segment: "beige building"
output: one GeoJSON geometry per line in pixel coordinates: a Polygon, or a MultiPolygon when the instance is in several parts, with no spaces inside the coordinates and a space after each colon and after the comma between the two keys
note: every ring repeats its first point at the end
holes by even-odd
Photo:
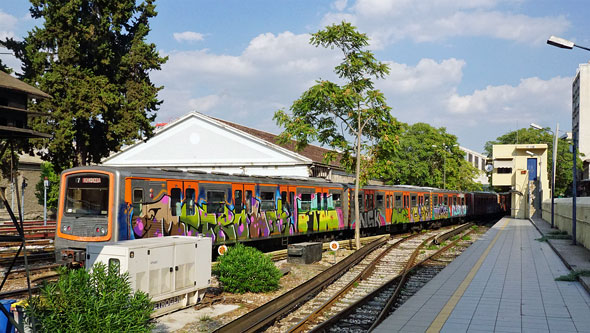
{"type": "Polygon", "coordinates": [[[577,134],[578,140],[578,151],[586,156],[581,157],[584,162],[584,168],[582,176],[582,179],[589,179],[590,177],[589,171],[590,159],[590,63],[580,64],[573,82],[572,85],[572,130],[574,134],[577,134]]]}
{"type": "Polygon", "coordinates": [[[504,188],[511,193],[511,216],[517,218],[527,218],[533,215],[537,209],[540,209],[543,201],[550,198],[549,180],[550,178],[547,172],[547,144],[517,144],[515,145],[493,145],[492,160],[493,158],[492,186],[500,187],[504,188]]]}

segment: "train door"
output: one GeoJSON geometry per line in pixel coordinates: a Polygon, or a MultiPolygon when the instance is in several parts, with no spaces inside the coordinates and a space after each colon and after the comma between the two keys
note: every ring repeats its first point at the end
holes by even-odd
{"type": "Polygon", "coordinates": [[[393,222],[392,221],[393,197],[394,199],[393,192],[385,192],[385,220],[388,225],[393,222]]]}
{"type": "Polygon", "coordinates": [[[190,217],[198,215],[197,203],[198,187],[198,183],[195,181],[186,181],[183,183],[184,191],[184,205],[185,207],[184,216],[190,217]]]}
{"type": "Polygon", "coordinates": [[[175,181],[167,180],[168,193],[170,197],[169,204],[169,211],[174,220],[178,220],[178,218],[181,214],[182,203],[183,195],[183,186],[182,181],[173,180],[175,181]]]}
{"type": "Polygon", "coordinates": [[[282,234],[283,233],[291,234],[297,231],[296,214],[295,205],[295,201],[296,187],[284,185],[280,185],[280,192],[281,208],[280,213],[284,222],[282,234]],[[289,230],[293,230],[290,233],[289,230]]]}
{"type": "Polygon", "coordinates": [[[233,213],[237,216],[241,216],[244,210],[244,185],[240,183],[232,183],[232,202],[229,203],[233,205],[233,213]]]}
{"type": "Polygon", "coordinates": [[[253,184],[245,184],[243,185],[244,205],[245,213],[247,217],[247,218],[251,218],[257,211],[257,207],[255,195],[255,185],[253,184]]]}

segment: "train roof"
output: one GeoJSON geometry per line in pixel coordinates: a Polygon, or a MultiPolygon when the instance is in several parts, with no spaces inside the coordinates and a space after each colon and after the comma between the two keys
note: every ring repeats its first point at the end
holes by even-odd
{"type": "Polygon", "coordinates": [[[62,173],[85,171],[91,172],[96,171],[110,172],[118,174],[124,177],[166,178],[175,179],[196,179],[204,181],[250,182],[264,184],[299,184],[303,181],[310,183],[310,185],[332,187],[347,187],[347,184],[335,183],[321,178],[288,176],[284,177],[264,176],[256,176],[237,174],[230,174],[219,172],[215,172],[209,173],[201,171],[186,171],[178,169],[151,168],[139,167],[123,167],[101,166],[89,166],[77,167],[65,170],[62,173]]]}

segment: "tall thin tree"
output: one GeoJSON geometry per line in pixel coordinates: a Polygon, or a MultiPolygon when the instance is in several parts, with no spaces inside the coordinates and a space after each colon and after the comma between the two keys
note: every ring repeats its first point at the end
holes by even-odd
{"type": "Polygon", "coordinates": [[[370,44],[367,35],[359,32],[350,23],[344,22],[326,27],[311,36],[310,43],[317,47],[338,48],[343,54],[342,62],[333,70],[345,83],[341,85],[325,80],[318,80],[316,84],[303,93],[290,107],[291,115],[281,109],[275,113],[274,118],[278,125],[285,128],[279,137],[281,144],[295,140],[297,149],[302,149],[311,142],[317,141],[332,148],[342,154],[332,153],[324,157],[329,161],[339,157],[341,163],[355,174],[355,190],[354,194],[355,210],[355,237],[356,249],[360,248],[360,218],[359,195],[363,171],[367,170],[380,141],[396,139],[396,121],[391,115],[383,94],[374,88],[373,79],[380,79],[389,73],[388,66],[376,60],[372,52],[365,49],[370,44]],[[361,170],[361,164],[366,165],[361,170]]]}

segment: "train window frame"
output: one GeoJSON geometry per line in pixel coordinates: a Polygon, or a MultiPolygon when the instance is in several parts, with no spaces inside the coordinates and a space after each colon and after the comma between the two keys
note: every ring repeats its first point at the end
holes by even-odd
{"type": "Polygon", "coordinates": [[[425,194],[424,197],[424,203],[426,206],[430,206],[430,196],[429,194],[425,194]]]}
{"type": "Polygon", "coordinates": [[[132,198],[133,216],[141,216],[143,208],[144,200],[144,189],[142,188],[134,188],[132,194],[132,198]],[[139,192],[137,191],[141,192],[140,200],[138,201],[137,199],[136,192],[139,192]],[[137,207],[138,209],[135,208],[137,207]]]}
{"type": "Polygon", "coordinates": [[[393,207],[396,208],[403,208],[404,204],[403,206],[402,197],[403,197],[402,194],[398,193],[394,194],[394,203],[393,207]]]}
{"type": "Polygon", "coordinates": [[[377,193],[375,197],[376,203],[376,208],[381,209],[385,208],[384,207],[384,195],[381,193],[377,193]]]}
{"type": "Polygon", "coordinates": [[[386,197],[386,209],[390,209],[391,207],[391,195],[387,194],[386,197]]]}
{"type": "Polygon", "coordinates": [[[366,197],[365,200],[366,210],[368,211],[374,209],[374,194],[372,193],[366,193],[365,196],[366,197]]]}
{"type": "Polygon", "coordinates": [[[439,202],[438,204],[438,195],[434,195],[433,198],[433,206],[438,206],[439,202]]]}
{"type": "Polygon", "coordinates": [[[234,191],[234,213],[239,214],[243,211],[244,207],[243,206],[243,192],[241,189],[237,189],[235,190],[234,191]]]}
{"type": "Polygon", "coordinates": [[[361,211],[364,211],[365,208],[364,203],[364,197],[363,193],[359,193],[358,198],[359,202],[359,206],[361,209],[361,211]]]}
{"type": "Polygon", "coordinates": [[[322,192],[322,206],[324,210],[328,210],[328,194],[324,192],[323,194],[322,192]]]}
{"type": "Polygon", "coordinates": [[[194,216],[196,213],[196,190],[193,188],[186,188],[185,191],[185,212],[186,216],[194,216]],[[189,193],[190,191],[192,194],[191,196],[189,193]],[[190,200],[192,197],[192,201],[190,200]]]}
{"type": "Polygon", "coordinates": [[[416,207],[417,201],[417,195],[415,194],[410,194],[410,206],[412,207],[416,207]]]}
{"type": "Polygon", "coordinates": [[[342,208],[342,193],[338,193],[340,192],[336,193],[332,193],[332,198],[334,209],[338,208],[342,208]]]}
{"type": "Polygon", "coordinates": [[[181,203],[182,189],[177,187],[176,187],[170,189],[170,211],[172,216],[180,216],[181,212],[182,202],[181,203]]]}
{"type": "Polygon", "coordinates": [[[248,189],[249,190],[245,190],[246,213],[251,214],[253,213],[253,206],[252,202],[253,198],[253,191],[248,189]]]}
{"type": "Polygon", "coordinates": [[[102,174],[75,174],[67,176],[66,181],[66,185],[64,210],[64,214],[70,216],[91,216],[106,217],[109,213],[109,209],[110,201],[109,197],[111,180],[110,177],[102,174]],[[85,199],[89,197],[93,200],[85,199]],[[88,178],[88,181],[83,181],[88,178]]]}
{"type": "Polygon", "coordinates": [[[311,193],[301,193],[298,202],[298,211],[302,213],[306,213],[311,211],[311,202],[312,200],[311,193]],[[309,200],[304,200],[307,199],[309,200]]]}
{"type": "Polygon", "coordinates": [[[444,195],[443,198],[443,203],[446,207],[448,204],[448,195],[444,195]]]}
{"type": "Polygon", "coordinates": [[[261,211],[269,211],[276,210],[275,193],[274,191],[262,191],[261,189],[260,194],[260,203],[261,211]]]}
{"type": "Polygon", "coordinates": [[[226,202],[226,191],[210,189],[206,191],[207,213],[209,214],[211,213],[220,214],[224,212],[224,206],[226,202]],[[220,194],[222,195],[221,199],[218,195],[220,194]],[[215,198],[213,195],[217,195],[215,198]]]}
{"type": "Polygon", "coordinates": [[[316,192],[315,194],[316,208],[314,208],[318,211],[322,210],[322,193],[320,192],[316,192]]]}

